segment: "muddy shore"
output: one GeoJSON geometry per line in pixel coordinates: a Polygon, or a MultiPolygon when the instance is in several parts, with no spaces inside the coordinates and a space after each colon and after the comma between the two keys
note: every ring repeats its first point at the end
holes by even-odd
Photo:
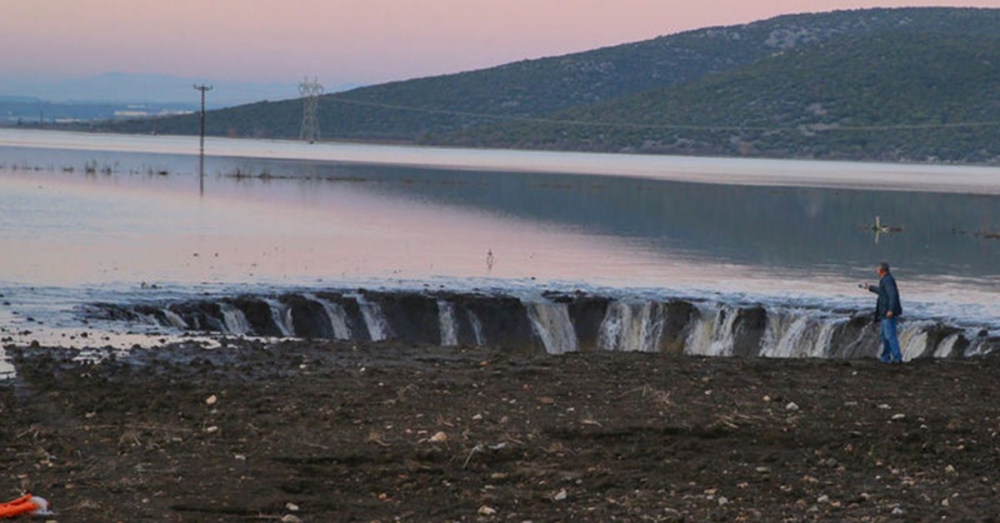
{"type": "Polygon", "coordinates": [[[702,358],[666,354],[584,353],[560,356],[474,348],[443,348],[403,343],[238,341],[213,350],[181,345],[137,351],[125,357],[97,349],[92,363],[78,362],[76,350],[7,347],[18,377],[0,384],[2,498],[13,499],[26,490],[51,500],[58,521],[822,521],[981,521],[1000,517],[1000,410],[997,403],[1000,359],[921,360],[901,366],[883,366],[871,360],[781,360],[757,358],[702,358]]]}

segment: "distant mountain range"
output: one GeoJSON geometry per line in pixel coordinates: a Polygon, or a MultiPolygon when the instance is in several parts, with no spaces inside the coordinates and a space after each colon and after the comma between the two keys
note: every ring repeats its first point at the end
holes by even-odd
{"type": "MultiPolygon", "coordinates": [[[[163,75],[110,72],[96,76],[55,78],[41,80],[33,78],[0,77],[0,101],[33,99],[62,104],[72,103],[129,104],[188,104],[194,106],[201,104],[199,96],[192,88],[194,84],[206,84],[215,86],[207,101],[210,107],[224,107],[267,100],[280,100],[298,98],[298,82],[280,83],[276,82],[262,83],[197,79],[163,75]]],[[[356,85],[327,86],[327,92],[341,91],[357,87],[356,85]]]]}
{"type": "MultiPolygon", "coordinates": [[[[658,153],[970,162],[1000,162],[1000,9],[906,8],[864,10],[785,16],[740,26],[710,28],[571,55],[519,62],[484,70],[372,86],[324,96],[320,101],[320,123],[323,139],[389,140],[431,144],[658,153]]],[[[293,138],[299,135],[302,100],[252,103],[211,112],[207,131],[217,135],[293,138]]],[[[197,132],[197,117],[193,115],[119,122],[100,127],[105,130],[189,134],[197,132]]]]}

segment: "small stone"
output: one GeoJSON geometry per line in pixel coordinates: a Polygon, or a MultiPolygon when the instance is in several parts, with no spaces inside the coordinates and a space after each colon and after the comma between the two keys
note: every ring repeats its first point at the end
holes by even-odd
{"type": "Polygon", "coordinates": [[[434,443],[442,443],[447,441],[448,437],[446,433],[439,431],[432,436],[429,440],[434,443]]]}
{"type": "Polygon", "coordinates": [[[832,468],[837,467],[839,463],[836,459],[831,457],[827,459],[824,463],[826,467],[832,468]]]}
{"type": "Polygon", "coordinates": [[[951,465],[950,464],[946,466],[945,471],[948,474],[954,474],[956,473],[956,469],[951,465]]]}
{"type": "Polygon", "coordinates": [[[496,514],[498,512],[494,509],[486,505],[482,505],[478,510],[478,514],[482,516],[491,516],[496,514]]]}
{"type": "Polygon", "coordinates": [[[944,498],[941,502],[940,504],[945,507],[949,507],[950,505],[950,501],[948,498],[944,498]]]}
{"type": "Polygon", "coordinates": [[[729,501],[726,497],[722,496],[720,496],[718,500],[719,507],[727,505],[729,501]]]}
{"type": "Polygon", "coordinates": [[[554,501],[562,501],[567,499],[568,495],[567,491],[565,489],[561,489],[554,497],[554,501]]]}
{"type": "Polygon", "coordinates": [[[898,414],[894,414],[891,418],[892,421],[898,421],[905,420],[906,418],[905,414],[901,413],[896,413],[898,414]]]}
{"type": "Polygon", "coordinates": [[[879,410],[880,409],[885,410],[891,409],[891,406],[887,404],[882,404],[878,405],[879,410]]]}
{"type": "Polygon", "coordinates": [[[291,502],[287,502],[285,506],[286,510],[290,511],[291,512],[296,512],[300,510],[299,506],[296,504],[291,502]]]}
{"type": "Polygon", "coordinates": [[[788,411],[798,411],[800,408],[797,404],[793,402],[789,402],[786,406],[785,409],[788,411]]]}
{"type": "Polygon", "coordinates": [[[772,400],[772,399],[769,395],[765,395],[763,398],[763,401],[766,402],[771,402],[772,400]]]}
{"type": "Polygon", "coordinates": [[[205,403],[210,406],[215,404],[216,403],[218,399],[216,395],[214,394],[205,399],[205,403]]]}
{"type": "Polygon", "coordinates": [[[482,414],[477,414],[472,417],[472,420],[476,421],[480,421],[484,419],[483,418],[482,414]]]}
{"type": "Polygon", "coordinates": [[[899,516],[905,514],[905,510],[898,506],[892,510],[892,515],[899,516]]]}
{"type": "Polygon", "coordinates": [[[817,503],[822,503],[824,504],[829,503],[830,499],[828,495],[824,494],[817,498],[817,503]]]}
{"type": "Polygon", "coordinates": [[[300,518],[294,515],[290,514],[284,516],[280,519],[281,523],[301,523],[302,521],[300,518]]]}
{"type": "Polygon", "coordinates": [[[214,425],[206,428],[205,431],[207,433],[214,433],[218,431],[219,430],[218,426],[214,426],[214,425]]]}

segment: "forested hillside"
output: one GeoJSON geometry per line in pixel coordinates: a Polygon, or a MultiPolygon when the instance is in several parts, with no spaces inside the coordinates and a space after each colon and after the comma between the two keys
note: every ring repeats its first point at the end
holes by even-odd
{"type": "MultiPolygon", "coordinates": [[[[524,61],[478,71],[389,83],[323,96],[319,101],[321,138],[483,146],[668,153],[981,161],[996,159],[993,119],[1000,119],[990,85],[998,85],[994,67],[1000,35],[1000,9],[910,8],[861,10],[784,16],[741,26],[710,28],[569,55],[524,61]]],[[[264,101],[208,113],[207,133],[240,137],[298,138],[302,113],[302,100],[264,101]]],[[[104,123],[99,129],[121,132],[197,134],[198,115],[104,123]]]]}
{"type": "Polygon", "coordinates": [[[640,152],[899,160],[987,162],[1000,158],[1000,36],[970,35],[923,33],[917,39],[907,33],[850,37],[780,53],[752,65],[685,84],[561,113],[544,120],[511,122],[441,137],[440,142],[509,147],[640,152]]]}

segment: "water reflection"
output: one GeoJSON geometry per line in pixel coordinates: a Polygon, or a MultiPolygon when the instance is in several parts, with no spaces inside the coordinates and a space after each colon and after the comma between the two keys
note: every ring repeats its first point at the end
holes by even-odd
{"type": "Polygon", "coordinates": [[[903,277],[930,289],[935,286],[996,291],[1000,254],[998,197],[927,193],[713,185],[614,177],[487,171],[463,171],[305,161],[208,157],[205,198],[197,198],[197,156],[188,155],[58,150],[0,147],[0,230],[3,255],[0,279],[16,283],[72,284],[110,282],[171,281],[181,283],[259,281],[296,284],[354,278],[486,277],[584,281],[608,285],[712,285],[729,290],[789,289],[824,294],[871,272],[870,267],[879,259],[890,259],[903,277]],[[876,235],[870,226],[876,217],[900,231],[876,235]]]}

